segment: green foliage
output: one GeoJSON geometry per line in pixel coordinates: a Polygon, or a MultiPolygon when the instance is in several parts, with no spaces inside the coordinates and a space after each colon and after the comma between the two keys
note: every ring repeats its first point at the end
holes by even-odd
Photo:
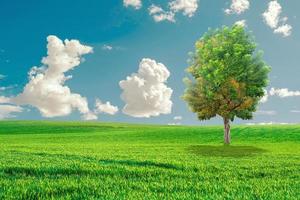
{"type": "Polygon", "coordinates": [[[0,129],[0,199],[151,199],[281,199],[297,199],[300,195],[300,125],[284,126],[237,126],[232,129],[232,135],[236,144],[230,146],[223,146],[220,137],[216,134],[211,134],[222,131],[221,126],[197,127],[134,125],[107,123],[73,122],[9,122],[1,121],[0,129]]]}
{"type": "Polygon", "coordinates": [[[183,99],[188,103],[191,110],[197,114],[200,120],[206,120],[218,115],[224,118],[234,120],[235,116],[244,119],[251,119],[259,101],[264,95],[264,88],[268,83],[268,75],[270,68],[262,61],[262,53],[256,51],[256,45],[251,35],[245,31],[243,27],[236,25],[232,27],[224,27],[221,29],[211,30],[203,36],[200,40],[196,42],[195,49],[191,59],[191,66],[186,70],[192,75],[193,79],[186,78],[185,82],[187,86],[183,99]]]}

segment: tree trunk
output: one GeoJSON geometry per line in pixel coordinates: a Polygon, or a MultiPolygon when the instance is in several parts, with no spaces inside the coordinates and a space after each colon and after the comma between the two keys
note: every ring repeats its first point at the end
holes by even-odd
{"type": "Polygon", "coordinates": [[[230,143],[230,123],[229,119],[225,118],[224,119],[224,143],[225,145],[229,145],[230,143]]]}

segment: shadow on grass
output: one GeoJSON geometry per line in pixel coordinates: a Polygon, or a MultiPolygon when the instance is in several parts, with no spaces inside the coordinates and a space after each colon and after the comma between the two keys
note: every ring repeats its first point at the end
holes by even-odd
{"type": "MultiPolygon", "coordinates": [[[[2,173],[9,176],[32,176],[37,177],[50,176],[54,177],[69,176],[88,176],[92,175],[94,176],[105,175],[110,176],[108,175],[113,175],[113,171],[117,169],[105,170],[100,169],[96,170],[89,169],[73,168],[61,168],[57,167],[45,168],[39,168],[25,167],[16,166],[12,167],[8,167],[0,168],[0,177],[2,173]]],[[[161,163],[157,163],[149,161],[144,161],[122,160],[99,160],[100,164],[110,165],[111,166],[115,165],[120,166],[143,167],[151,167],[168,169],[179,170],[184,170],[177,166],[170,164],[161,163]]],[[[130,171],[124,170],[126,171],[121,170],[126,174],[131,174],[134,176],[130,171]]]]}
{"type": "Polygon", "coordinates": [[[96,157],[86,156],[87,155],[62,154],[52,153],[54,154],[43,152],[28,152],[14,151],[10,151],[17,154],[19,154],[33,156],[45,157],[50,158],[60,159],[63,161],[76,161],[82,163],[96,163],[100,165],[111,166],[120,166],[141,167],[151,167],[167,169],[176,170],[183,170],[183,168],[179,166],[167,163],[165,163],[150,161],[144,160],[146,161],[130,160],[124,160],[104,159],[100,159],[96,157]]]}
{"type": "Polygon", "coordinates": [[[232,157],[237,158],[242,157],[253,156],[261,154],[267,151],[263,149],[251,146],[228,146],[224,145],[220,146],[206,145],[196,145],[188,147],[188,151],[189,151],[194,154],[202,156],[213,157],[232,157]]]}
{"type": "Polygon", "coordinates": [[[104,164],[113,165],[123,165],[135,167],[154,167],[167,169],[182,170],[182,168],[178,167],[178,166],[166,163],[161,163],[149,161],[144,161],[126,160],[100,160],[100,163],[104,164]]]}

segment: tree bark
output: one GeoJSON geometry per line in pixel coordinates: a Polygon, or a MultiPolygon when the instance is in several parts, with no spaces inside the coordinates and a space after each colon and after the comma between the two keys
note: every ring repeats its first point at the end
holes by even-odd
{"type": "Polygon", "coordinates": [[[229,119],[225,118],[224,119],[224,143],[225,145],[229,145],[230,143],[230,123],[229,119]]]}

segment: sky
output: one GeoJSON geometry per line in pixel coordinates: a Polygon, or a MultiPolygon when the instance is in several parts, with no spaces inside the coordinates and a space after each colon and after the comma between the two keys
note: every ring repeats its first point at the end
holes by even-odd
{"type": "Polygon", "coordinates": [[[185,70],[188,66],[189,52],[193,52],[195,42],[210,28],[218,28],[224,25],[231,26],[237,22],[253,34],[260,50],[264,51],[264,61],[273,68],[269,75],[270,83],[266,90],[266,94],[252,120],[245,121],[237,119],[236,124],[300,123],[300,29],[297,15],[300,8],[300,1],[290,0],[166,0],[73,0],[0,0],[0,119],[27,120],[93,120],[115,122],[197,125],[208,124],[222,124],[221,119],[217,117],[208,121],[199,121],[194,113],[190,112],[186,104],[181,98],[184,92],[185,86],[182,80],[187,74],[185,70]]]}

